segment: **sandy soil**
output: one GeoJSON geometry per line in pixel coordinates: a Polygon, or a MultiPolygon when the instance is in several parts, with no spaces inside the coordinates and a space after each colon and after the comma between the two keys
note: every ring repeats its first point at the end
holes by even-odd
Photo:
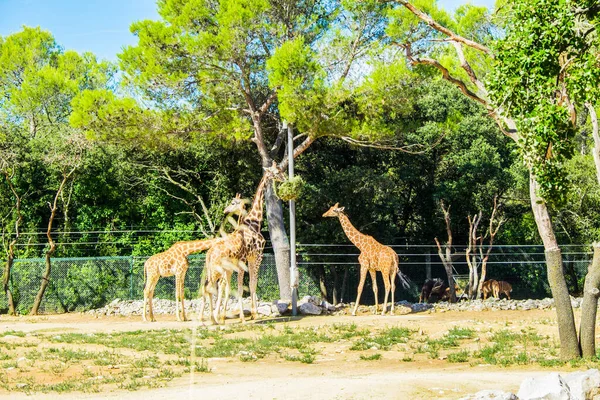
{"type": "MultiPolygon", "coordinates": [[[[92,395],[76,393],[64,394],[10,394],[11,399],[89,399],[93,398],[118,399],[223,399],[377,399],[453,399],[485,389],[498,389],[516,392],[524,378],[548,374],[553,369],[525,366],[503,367],[488,365],[452,364],[442,360],[423,360],[411,362],[402,362],[403,353],[390,351],[383,353],[383,360],[363,362],[355,352],[348,352],[347,343],[322,345],[314,364],[291,363],[276,357],[269,357],[250,363],[244,363],[235,358],[208,359],[212,373],[188,375],[174,380],[165,388],[128,392],[122,391],[92,395]]],[[[274,320],[275,324],[286,324],[291,327],[317,327],[339,323],[355,323],[361,328],[382,328],[386,326],[403,326],[418,330],[422,334],[433,338],[440,337],[452,327],[461,326],[483,331],[502,328],[518,331],[526,327],[533,327],[538,333],[556,337],[555,311],[551,310],[533,310],[529,311],[503,311],[424,313],[382,317],[373,315],[308,317],[274,320]]],[[[9,330],[29,332],[106,332],[139,330],[192,328],[196,321],[182,323],[174,321],[174,316],[157,316],[158,323],[143,323],[140,317],[97,317],[81,314],[70,314],[33,317],[1,317],[0,332],[9,330]]]]}

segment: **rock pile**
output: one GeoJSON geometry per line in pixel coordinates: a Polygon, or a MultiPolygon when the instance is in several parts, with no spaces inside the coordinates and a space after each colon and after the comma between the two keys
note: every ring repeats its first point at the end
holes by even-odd
{"type": "Polygon", "coordinates": [[[490,400],[494,399],[511,400],[577,400],[600,399],[600,372],[596,369],[592,369],[585,371],[580,371],[567,374],[560,374],[555,372],[538,378],[529,378],[523,381],[517,394],[507,392],[486,390],[462,398],[459,400],[490,400]]]}
{"type": "MultiPolygon", "coordinates": [[[[513,300],[489,298],[485,300],[462,301],[457,303],[449,303],[445,302],[430,304],[411,303],[403,300],[395,303],[395,315],[424,312],[469,311],[531,310],[536,309],[551,309],[554,305],[554,301],[550,298],[535,300],[531,299],[523,300],[513,300]]],[[[314,296],[305,296],[298,301],[298,313],[304,315],[350,315],[355,303],[333,305],[314,296]]],[[[143,300],[126,300],[116,299],[102,308],[88,311],[91,315],[119,315],[123,316],[142,315],[143,300]]],[[[270,302],[258,301],[258,315],[268,317],[277,317],[291,313],[291,303],[280,300],[270,302]]],[[[163,314],[175,314],[175,302],[171,300],[159,299],[153,299],[153,305],[154,313],[158,315],[163,314]]],[[[199,309],[199,299],[185,301],[186,313],[198,314],[199,309]]],[[[359,306],[359,314],[374,313],[374,306],[359,306]]],[[[238,308],[236,299],[229,299],[228,308],[235,314],[238,308]]],[[[247,316],[250,312],[250,299],[246,297],[243,301],[243,308],[247,316]]],[[[570,298],[574,308],[580,308],[582,298],[570,298]]]]}
{"type": "MultiPolygon", "coordinates": [[[[141,315],[143,311],[143,300],[127,300],[115,299],[104,307],[88,311],[87,313],[96,316],[124,316],[141,315]]],[[[332,313],[338,311],[342,306],[336,307],[313,296],[306,296],[299,300],[297,304],[299,313],[305,315],[318,315],[332,313]]],[[[280,300],[270,302],[259,301],[257,304],[257,311],[259,316],[268,317],[276,317],[291,313],[291,305],[287,302],[280,300]]],[[[161,299],[154,298],[153,301],[153,311],[155,315],[175,314],[175,302],[171,300],[161,299]]],[[[185,302],[186,313],[190,315],[197,315],[199,311],[200,299],[193,299],[185,302]]],[[[228,303],[228,309],[232,314],[227,318],[235,318],[239,309],[236,299],[230,299],[228,303]]],[[[249,315],[251,307],[250,299],[246,297],[243,301],[243,307],[245,315],[249,315]]]]}

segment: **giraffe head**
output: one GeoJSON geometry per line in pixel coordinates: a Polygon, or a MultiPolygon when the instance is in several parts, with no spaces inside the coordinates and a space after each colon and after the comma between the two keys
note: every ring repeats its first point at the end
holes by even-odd
{"type": "Polygon", "coordinates": [[[265,172],[264,173],[267,177],[268,179],[281,182],[285,181],[285,176],[281,170],[280,170],[275,161],[273,161],[271,167],[263,167],[263,168],[265,172]]]}
{"type": "Polygon", "coordinates": [[[335,205],[331,207],[328,211],[323,214],[323,217],[338,217],[339,214],[343,214],[344,208],[346,207],[339,207],[339,203],[336,203],[335,205]]]}
{"type": "Polygon", "coordinates": [[[233,198],[229,205],[224,209],[224,214],[233,214],[244,215],[246,214],[245,205],[250,202],[246,199],[242,199],[240,194],[238,193],[235,198],[233,198]]]}

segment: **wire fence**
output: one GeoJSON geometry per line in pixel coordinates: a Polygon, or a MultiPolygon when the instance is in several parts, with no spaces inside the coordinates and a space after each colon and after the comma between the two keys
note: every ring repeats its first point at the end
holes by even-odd
{"type": "MultiPolygon", "coordinates": [[[[40,311],[44,313],[79,311],[101,307],[116,298],[133,300],[143,298],[144,277],[143,264],[148,257],[128,256],[105,257],[53,258],[51,276],[40,311]]],[[[358,251],[353,245],[299,244],[297,257],[300,274],[299,295],[319,295],[333,301],[349,302],[355,299],[359,276],[358,251]]],[[[493,246],[488,263],[488,278],[509,281],[513,286],[513,296],[518,297],[543,297],[549,294],[542,246],[493,246]]],[[[446,277],[445,270],[434,246],[405,245],[393,247],[400,256],[400,269],[413,283],[408,291],[397,287],[396,299],[414,300],[418,295],[422,282],[429,277],[446,277]]],[[[44,258],[15,259],[11,275],[10,286],[19,313],[25,314],[30,310],[40,285],[45,266],[44,258]]],[[[590,246],[563,246],[563,257],[566,276],[572,290],[580,290],[592,254],[590,246]]],[[[279,291],[275,259],[272,253],[266,253],[259,273],[257,295],[262,300],[274,300],[279,298],[279,291]]],[[[200,278],[205,258],[203,254],[189,256],[190,265],[185,282],[185,294],[188,299],[198,297],[200,278]]],[[[155,298],[174,299],[175,285],[173,276],[159,279],[155,292],[155,298]]],[[[453,254],[453,263],[457,274],[469,273],[463,249],[455,248],[453,254]]],[[[361,304],[373,304],[374,300],[371,282],[368,278],[361,299],[361,304]]],[[[5,294],[0,292],[0,312],[7,312],[7,303],[5,294]]],[[[378,277],[378,286],[383,289],[383,283],[378,277]]]]}

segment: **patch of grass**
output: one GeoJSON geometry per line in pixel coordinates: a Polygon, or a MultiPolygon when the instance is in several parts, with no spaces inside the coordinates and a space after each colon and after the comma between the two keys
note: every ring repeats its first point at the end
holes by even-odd
{"type": "Polygon", "coordinates": [[[25,337],[26,335],[26,333],[21,331],[8,330],[1,333],[0,334],[2,337],[7,336],[25,337]]]}
{"type": "Polygon", "coordinates": [[[475,336],[475,332],[473,329],[460,327],[453,327],[448,331],[447,336],[456,338],[457,339],[467,339],[474,338],[475,336]]]}
{"type": "Polygon", "coordinates": [[[453,363],[461,363],[468,362],[469,360],[469,352],[466,350],[461,350],[461,351],[453,353],[449,353],[447,356],[448,362],[453,363]]]}
{"type": "Polygon", "coordinates": [[[373,348],[379,350],[389,350],[394,344],[407,343],[414,331],[408,329],[403,327],[393,327],[379,332],[377,335],[368,337],[362,337],[355,341],[349,350],[361,351],[373,348]]]}
{"type": "Polygon", "coordinates": [[[414,357],[412,355],[410,356],[405,355],[401,360],[401,361],[406,362],[412,362],[414,361],[414,357]]]}
{"type": "Polygon", "coordinates": [[[561,367],[566,364],[565,363],[565,362],[557,358],[542,358],[538,360],[537,359],[538,364],[543,367],[561,367]]]}
{"type": "Polygon", "coordinates": [[[210,345],[201,345],[196,347],[196,356],[205,358],[220,357],[231,357],[237,355],[239,352],[244,350],[251,342],[251,340],[246,338],[227,338],[220,337],[210,345]]]}
{"type": "Polygon", "coordinates": [[[137,368],[158,368],[161,364],[157,356],[150,356],[148,357],[142,358],[134,361],[133,366],[137,368]]]}
{"type": "Polygon", "coordinates": [[[299,351],[301,355],[300,356],[287,354],[283,357],[288,361],[299,361],[306,364],[312,364],[315,360],[316,351],[314,349],[310,348],[306,348],[304,349],[300,349],[299,351]]]}
{"type": "Polygon", "coordinates": [[[378,353],[373,353],[375,354],[367,355],[360,355],[360,359],[362,360],[369,361],[375,360],[379,360],[382,358],[382,354],[378,353]]]}

